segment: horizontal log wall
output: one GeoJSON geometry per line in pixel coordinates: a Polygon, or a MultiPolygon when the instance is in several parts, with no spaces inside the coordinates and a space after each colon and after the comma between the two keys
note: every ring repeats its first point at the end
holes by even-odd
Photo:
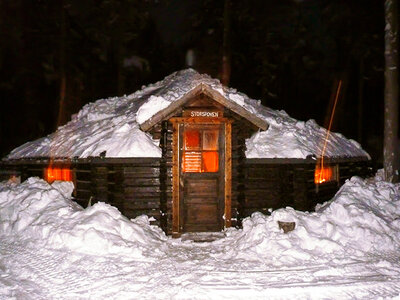
{"type": "Polygon", "coordinates": [[[172,234],[172,156],[173,158],[172,149],[173,127],[171,123],[167,121],[163,121],[160,123],[153,127],[151,133],[154,139],[159,138],[160,140],[160,146],[162,150],[162,157],[160,160],[160,219],[160,225],[163,230],[168,234],[172,234]]]}
{"type": "MultiPolygon", "coordinates": [[[[122,214],[129,218],[134,218],[140,215],[145,214],[156,219],[151,223],[161,226],[162,213],[161,212],[161,204],[162,194],[166,193],[161,186],[161,158],[143,158],[111,159],[90,158],[88,159],[78,159],[73,162],[63,163],[53,163],[54,166],[69,166],[73,171],[73,180],[75,187],[73,195],[74,200],[84,208],[97,202],[104,202],[117,207],[122,214]]],[[[32,163],[9,163],[3,167],[7,172],[7,174],[16,173],[20,174],[23,181],[30,177],[35,176],[43,178],[44,170],[49,164],[48,159],[41,160],[32,160],[32,163]]]]}
{"type": "Polygon", "coordinates": [[[83,200],[92,198],[91,204],[100,201],[108,203],[118,208],[122,214],[131,219],[144,214],[155,219],[151,224],[161,226],[161,221],[160,201],[162,192],[160,185],[160,158],[132,158],[118,161],[107,159],[102,163],[93,163],[89,167],[76,169],[76,182],[77,198],[78,202],[83,200]],[[90,176],[90,186],[88,186],[84,176],[90,176]]]}
{"type": "MultiPolygon", "coordinates": [[[[315,205],[331,199],[343,183],[353,175],[364,177],[373,175],[374,170],[370,166],[370,162],[351,160],[345,162],[335,161],[339,166],[339,182],[323,184],[316,189],[314,182],[315,163],[306,160],[274,159],[245,159],[244,154],[245,149],[244,142],[245,132],[241,132],[243,126],[236,126],[234,121],[233,125],[232,148],[232,216],[233,226],[239,226],[242,219],[256,211],[267,213],[270,208],[275,209],[290,206],[298,210],[309,211],[314,209],[315,205]]],[[[172,175],[171,171],[172,159],[171,141],[172,137],[172,127],[165,122],[163,126],[159,128],[163,153],[163,158],[96,159],[83,159],[71,163],[74,175],[75,188],[74,195],[76,201],[84,207],[88,205],[90,200],[91,204],[101,201],[108,203],[116,207],[128,218],[134,218],[142,214],[153,216],[156,221],[152,223],[161,226],[166,232],[171,233],[172,215],[172,175]]],[[[43,170],[48,164],[48,160],[32,162],[3,163],[2,168],[8,175],[15,172],[21,175],[22,182],[32,176],[43,177],[43,170]]]]}
{"type": "Polygon", "coordinates": [[[311,163],[301,163],[300,160],[283,160],[281,164],[278,159],[273,160],[269,159],[246,159],[244,171],[245,175],[244,182],[244,198],[241,204],[241,216],[245,217],[250,216],[253,212],[258,211],[268,214],[272,210],[288,206],[292,207],[297,210],[308,211],[312,211],[317,203],[322,203],[331,199],[345,181],[355,175],[362,177],[373,176],[373,170],[369,161],[360,161],[338,162],[339,168],[339,182],[332,182],[321,184],[317,187],[314,181],[315,164],[311,163]]]}
{"type": "Polygon", "coordinates": [[[243,210],[242,208],[245,197],[244,190],[245,173],[245,169],[244,164],[246,160],[245,156],[245,152],[246,148],[245,143],[246,138],[251,135],[252,131],[246,124],[246,123],[239,119],[240,120],[235,120],[232,124],[232,202],[231,206],[232,226],[235,227],[241,227],[241,222],[243,210]]]}

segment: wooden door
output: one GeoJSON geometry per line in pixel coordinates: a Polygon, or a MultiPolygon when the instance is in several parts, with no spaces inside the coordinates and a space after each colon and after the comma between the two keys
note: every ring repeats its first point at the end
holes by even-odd
{"type": "Polygon", "coordinates": [[[225,160],[224,155],[224,124],[184,124],[180,128],[180,183],[180,206],[181,232],[196,232],[219,231],[223,228],[224,200],[224,164],[225,160]]]}

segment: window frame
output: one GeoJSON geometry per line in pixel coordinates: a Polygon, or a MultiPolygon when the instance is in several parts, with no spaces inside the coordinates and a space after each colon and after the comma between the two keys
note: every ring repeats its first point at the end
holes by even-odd
{"type": "MultiPolygon", "coordinates": [[[[182,173],[218,173],[220,170],[220,129],[214,126],[185,124],[187,125],[183,129],[183,140],[181,170],[182,168],[182,173]],[[189,153],[198,154],[200,162],[199,171],[188,171],[188,170],[193,170],[196,168],[190,168],[186,167],[186,154],[189,153]],[[205,164],[205,153],[216,153],[216,166],[215,170],[211,171],[206,171],[205,164]],[[186,132],[191,132],[194,131],[198,132],[199,140],[199,145],[197,146],[187,148],[186,137],[186,132]],[[215,140],[210,144],[214,144],[214,147],[207,145],[206,150],[204,144],[206,132],[210,132],[215,135],[215,140]]],[[[195,160],[196,159],[194,154],[193,156],[195,160]]]]}

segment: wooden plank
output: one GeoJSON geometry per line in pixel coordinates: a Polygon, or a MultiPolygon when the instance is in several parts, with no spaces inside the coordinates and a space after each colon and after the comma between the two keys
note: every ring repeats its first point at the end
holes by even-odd
{"type": "MultiPolygon", "coordinates": [[[[246,158],[246,164],[263,164],[267,165],[282,164],[306,164],[317,165],[317,158],[309,157],[304,159],[296,158],[246,158]]],[[[324,159],[325,163],[348,163],[353,162],[357,163],[359,162],[366,163],[370,161],[367,157],[333,157],[335,158],[326,157],[324,159]]]]}
{"type": "Polygon", "coordinates": [[[160,162],[160,157],[141,157],[121,158],[117,158],[107,157],[103,158],[97,157],[93,157],[91,158],[83,159],[79,159],[78,162],[86,163],[90,163],[92,165],[115,165],[120,164],[126,166],[136,166],[134,165],[141,166],[145,165],[152,166],[158,166],[160,162]]]}
{"type": "Polygon", "coordinates": [[[158,194],[161,192],[160,187],[159,185],[155,186],[125,186],[124,191],[125,189],[125,194],[141,195],[144,194],[158,194]]]}
{"type": "Polygon", "coordinates": [[[188,178],[185,180],[186,196],[191,197],[197,197],[195,196],[204,197],[216,197],[218,196],[217,191],[218,182],[217,178],[201,179],[196,179],[188,178]]]}
{"type": "Polygon", "coordinates": [[[231,135],[232,131],[230,122],[225,124],[225,182],[225,186],[224,190],[225,198],[225,206],[224,210],[225,222],[224,226],[227,228],[231,227],[232,209],[231,203],[232,199],[232,162],[231,158],[232,154],[231,145],[231,135]]]}
{"type": "Polygon", "coordinates": [[[194,107],[190,107],[183,109],[182,114],[183,117],[200,117],[204,116],[208,118],[216,118],[223,117],[223,111],[219,109],[214,107],[209,107],[198,106],[194,107]]]}
{"type": "Polygon", "coordinates": [[[172,234],[174,238],[180,236],[180,221],[179,216],[180,212],[179,203],[180,202],[179,195],[179,179],[180,181],[179,174],[179,122],[173,122],[173,140],[172,144],[173,148],[173,154],[172,177],[172,234]]]}
{"type": "Polygon", "coordinates": [[[124,203],[124,207],[125,209],[138,210],[155,209],[159,209],[160,205],[159,200],[158,198],[157,201],[149,202],[138,202],[132,201],[134,202],[129,202],[125,201],[124,203]]]}
{"type": "Polygon", "coordinates": [[[79,199],[86,201],[87,204],[89,200],[92,195],[91,191],[80,191],[78,190],[76,194],[76,198],[79,199]]]}
{"type": "Polygon", "coordinates": [[[160,178],[152,178],[134,177],[130,178],[125,176],[124,181],[124,186],[160,186],[160,178]]]}
{"type": "Polygon", "coordinates": [[[155,167],[149,166],[124,166],[123,172],[125,173],[123,174],[152,174],[158,177],[160,169],[159,166],[155,167]]]}

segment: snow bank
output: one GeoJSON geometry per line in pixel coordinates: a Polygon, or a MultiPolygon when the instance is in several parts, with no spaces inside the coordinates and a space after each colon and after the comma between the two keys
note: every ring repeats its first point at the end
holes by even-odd
{"type": "MultiPolygon", "coordinates": [[[[84,106],[78,114],[73,116],[71,121],[65,125],[58,128],[56,132],[46,137],[25,144],[13,150],[6,158],[11,159],[34,157],[83,157],[96,156],[105,151],[105,157],[161,157],[161,152],[158,141],[153,140],[150,135],[141,131],[139,125],[184,96],[201,84],[206,85],[222,96],[228,101],[238,104],[251,113],[266,121],[270,126],[268,130],[255,133],[246,143],[247,149],[246,154],[247,158],[305,158],[309,155],[321,156],[326,134],[326,130],[317,125],[313,120],[305,122],[298,121],[290,117],[283,111],[276,111],[262,106],[260,101],[254,100],[234,89],[223,86],[219,81],[205,74],[200,74],[191,68],[171,74],[163,80],[145,87],[131,95],[117,98],[102,99],[84,106]]],[[[336,133],[332,133],[327,143],[325,155],[332,157],[369,157],[359,144],[336,133]]]]}
{"type": "MultiPolygon", "coordinates": [[[[323,262],[346,257],[364,257],[368,254],[397,251],[400,247],[400,184],[393,184],[382,181],[378,178],[366,180],[355,177],[347,181],[332,200],[317,207],[316,212],[300,212],[291,208],[277,209],[269,217],[257,212],[243,221],[243,229],[230,228],[226,232],[226,238],[199,246],[211,248],[209,255],[215,259],[228,260],[253,260],[276,266],[303,265],[305,261],[323,262]],[[296,226],[294,230],[286,234],[278,227],[277,221],[295,222],[296,226]]],[[[139,217],[131,221],[122,216],[116,208],[104,203],[98,203],[84,210],[69,198],[74,186],[68,182],[54,182],[51,186],[39,178],[31,178],[21,184],[0,183],[0,234],[7,237],[42,243],[46,246],[59,248],[64,247],[86,253],[101,255],[113,253],[128,253],[137,258],[159,258],[168,255],[168,251],[179,251],[176,247],[187,244],[178,240],[170,241],[158,227],[149,225],[149,219],[145,216],[139,217]]]]}
{"type": "Polygon", "coordinates": [[[288,265],[306,260],[329,260],[335,257],[358,256],[363,256],[367,253],[379,253],[396,251],[400,246],[400,184],[396,185],[378,180],[364,180],[354,176],[351,180],[347,181],[332,200],[319,207],[314,213],[296,211],[290,207],[274,211],[269,217],[258,212],[243,221],[243,230],[231,230],[227,232],[228,238],[224,241],[225,253],[230,258],[246,258],[250,257],[277,265],[288,265]],[[277,221],[296,222],[295,230],[285,234],[278,226],[277,221]]]}
{"type": "Polygon", "coordinates": [[[147,217],[143,216],[130,221],[119,212],[116,208],[101,202],[84,209],[71,200],[71,194],[73,190],[73,183],[56,181],[51,185],[38,178],[30,178],[21,184],[0,183],[0,232],[12,238],[27,239],[42,243],[47,246],[58,247],[65,247],[85,253],[102,255],[112,253],[128,252],[137,257],[142,257],[144,251],[152,251],[157,252],[157,246],[167,238],[158,227],[150,225],[147,217]]]}

